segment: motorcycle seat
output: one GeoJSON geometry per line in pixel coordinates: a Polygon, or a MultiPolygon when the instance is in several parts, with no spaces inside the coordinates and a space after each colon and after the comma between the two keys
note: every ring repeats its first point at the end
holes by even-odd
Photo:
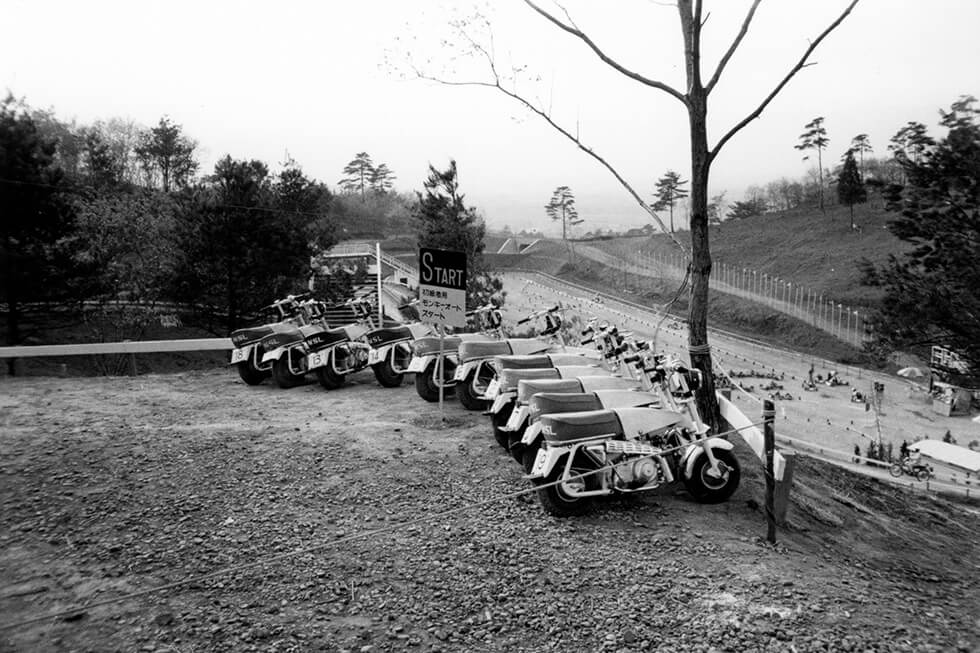
{"type": "MultiPolygon", "coordinates": [[[[416,356],[438,355],[440,348],[439,337],[423,337],[414,341],[413,345],[413,349],[416,356]]],[[[442,349],[444,354],[450,353],[454,353],[458,350],[461,340],[459,336],[448,336],[443,339],[442,349]]]]}
{"type": "Polygon", "coordinates": [[[540,419],[542,426],[541,432],[546,440],[553,442],[560,442],[604,435],[622,436],[622,427],[615,411],[609,410],[592,411],[542,415],[540,419]]]}
{"type": "Polygon", "coordinates": [[[372,330],[367,335],[368,343],[375,348],[392,342],[408,340],[412,339],[413,334],[410,328],[404,325],[396,326],[372,330]]]}
{"type": "Polygon", "coordinates": [[[286,331],[273,332],[260,340],[260,345],[264,351],[269,352],[278,348],[298,343],[304,341],[304,336],[298,327],[294,327],[286,331]]]}
{"type": "Polygon", "coordinates": [[[317,351],[336,344],[349,340],[347,332],[342,328],[338,328],[326,329],[310,335],[306,337],[306,343],[311,351],[317,351]]]}
{"type": "Polygon", "coordinates": [[[593,393],[565,393],[543,392],[531,397],[528,403],[531,415],[534,416],[548,414],[553,414],[602,410],[603,406],[601,400],[593,393]]]}
{"type": "Polygon", "coordinates": [[[495,363],[498,370],[517,369],[548,368],[554,367],[552,360],[548,355],[504,355],[495,357],[495,363]]]}
{"type": "MultiPolygon", "coordinates": [[[[616,389],[622,390],[641,389],[640,384],[635,380],[626,378],[592,373],[592,375],[584,375],[578,377],[584,392],[594,392],[599,390],[616,389]]],[[[596,373],[601,370],[595,370],[596,373]]]]}
{"type": "Polygon", "coordinates": [[[643,407],[659,407],[660,403],[659,399],[655,394],[629,389],[606,389],[594,391],[594,394],[601,403],[600,408],[643,407]]]}
{"type": "Polygon", "coordinates": [[[241,347],[258,341],[275,331],[272,325],[263,325],[258,327],[244,328],[233,331],[230,337],[235,347],[241,347]]]}
{"type": "Polygon", "coordinates": [[[535,354],[545,352],[550,349],[550,345],[540,340],[532,338],[516,339],[512,338],[505,341],[510,347],[510,352],[506,352],[511,354],[520,355],[535,354]]]}
{"type": "Polygon", "coordinates": [[[583,390],[579,379],[521,379],[518,383],[518,402],[527,404],[534,395],[541,392],[562,393],[579,393],[583,390]]]}
{"type": "Polygon", "coordinates": [[[585,365],[579,365],[577,366],[559,366],[555,368],[558,372],[560,378],[576,378],[580,376],[606,375],[611,374],[597,366],[585,365]]]}
{"type": "Polygon", "coordinates": [[[523,379],[559,379],[559,373],[557,369],[553,368],[536,368],[532,369],[507,369],[503,370],[500,376],[500,389],[503,393],[517,390],[519,381],[523,379]]]}
{"type": "Polygon", "coordinates": [[[506,341],[494,341],[465,341],[461,342],[458,348],[460,363],[465,363],[473,360],[490,358],[500,355],[508,355],[513,353],[510,344],[506,341]]]}

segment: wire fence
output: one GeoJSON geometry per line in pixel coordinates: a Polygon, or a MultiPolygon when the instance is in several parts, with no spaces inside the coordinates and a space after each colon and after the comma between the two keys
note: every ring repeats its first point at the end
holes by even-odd
{"type": "MultiPolygon", "coordinates": [[[[708,286],[713,290],[753,301],[800,320],[833,336],[860,349],[868,338],[869,312],[868,308],[846,305],[805,285],[749,268],[715,261],[708,286]]],[[[687,260],[681,252],[660,252],[649,254],[638,251],[622,255],[614,255],[593,246],[575,244],[574,255],[596,261],[622,272],[624,285],[643,277],[676,280],[683,279],[687,268],[687,260]]]]}

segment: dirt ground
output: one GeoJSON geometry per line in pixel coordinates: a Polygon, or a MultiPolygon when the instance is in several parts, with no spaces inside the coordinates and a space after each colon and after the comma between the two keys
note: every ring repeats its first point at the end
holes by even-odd
{"type": "Polygon", "coordinates": [[[268,384],[249,388],[225,368],[136,378],[0,378],[0,649],[15,651],[541,651],[545,650],[674,651],[882,651],[977,650],[980,642],[977,508],[909,493],[812,460],[799,461],[789,524],[774,547],[765,543],[760,466],[743,445],[737,450],[743,469],[742,486],[728,503],[700,506],[677,488],[603,503],[588,517],[560,520],[545,516],[533,495],[514,495],[528,488],[518,467],[493,441],[487,418],[447,400],[443,420],[436,405],[424,403],[410,385],[381,389],[370,374],[358,374],[341,390],[328,392],[313,384],[285,391],[268,384]],[[19,626],[24,621],[65,610],[68,614],[19,626]],[[97,607],[83,606],[125,596],[130,598],[97,607]]]}

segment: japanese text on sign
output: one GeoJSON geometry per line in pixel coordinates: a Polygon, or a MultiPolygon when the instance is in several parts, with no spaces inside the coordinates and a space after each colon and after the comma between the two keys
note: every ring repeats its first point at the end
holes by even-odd
{"type": "Polygon", "coordinates": [[[448,326],[464,327],[466,323],[465,313],[466,287],[466,258],[464,253],[451,251],[421,248],[419,257],[420,287],[419,313],[422,321],[426,323],[448,326]]]}

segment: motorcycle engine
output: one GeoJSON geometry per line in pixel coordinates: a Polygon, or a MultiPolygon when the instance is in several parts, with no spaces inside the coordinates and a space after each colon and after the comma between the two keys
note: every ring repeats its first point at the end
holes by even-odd
{"type": "Polygon", "coordinates": [[[369,358],[369,349],[366,347],[357,347],[352,350],[355,362],[354,367],[361,367],[366,366],[369,358]]]}
{"type": "Polygon", "coordinates": [[[658,471],[658,467],[655,461],[649,458],[644,458],[628,464],[620,464],[617,468],[618,484],[622,487],[630,489],[636,489],[647,485],[656,479],[658,471]]]}

